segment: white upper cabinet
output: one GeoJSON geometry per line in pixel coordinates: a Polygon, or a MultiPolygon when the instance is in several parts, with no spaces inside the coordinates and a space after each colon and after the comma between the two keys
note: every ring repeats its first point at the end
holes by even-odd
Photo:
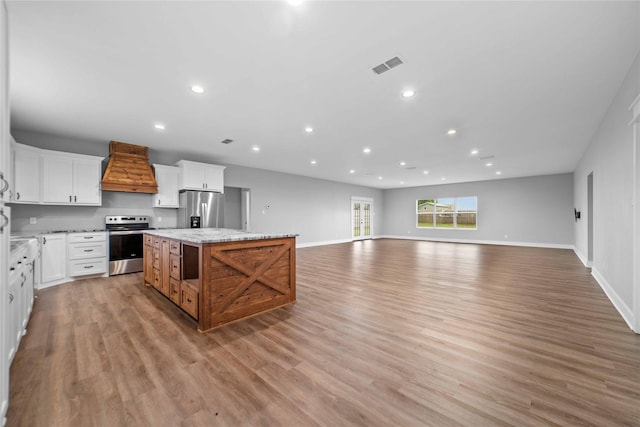
{"type": "Polygon", "coordinates": [[[73,160],[73,186],[74,204],[89,205],[101,205],[101,188],[102,158],[77,158],[73,160]]]}
{"type": "Polygon", "coordinates": [[[179,189],[192,190],[200,190],[224,193],[224,166],[215,165],[196,162],[181,160],[175,164],[180,168],[179,181],[179,189]]]}
{"type": "Polygon", "coordinates": [[[101,195],[100,182],[102,157],[89,156],[43,150],[41,159],[42,165],[42,203],[48,204],[101,205],[101,195]]]}
{"type": "Polygon", "coordinates": [[[154,207],[169,208],[178,208],[179,204],[178,187],[179,171],[178,167],[154,164],[155,174],[156,181],[158,185],[158,191],[153,198],[154,207]]]}
{"type": "Polygon", "coordinates": [[[36,148],[12,142],[12,165],[13,177],[12,179],[13,187],[10,201],[14,203],[39,203],[40,199],[41,176],[40,157],[41,150],[36,148]]]}

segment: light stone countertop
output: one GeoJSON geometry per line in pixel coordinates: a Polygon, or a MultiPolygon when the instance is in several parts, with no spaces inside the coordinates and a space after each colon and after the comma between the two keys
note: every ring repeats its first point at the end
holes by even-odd
{"type": "Polygon", "coordinates": [[[144,230],[144,233],[152,235],[186,242],[203,244],[204,243],[215,243],[239,241],[257,240],[296,237],[299,234],[289,233],[271,233],[249,232],[234,229],[214,228],[187,228],[185,229],[144,230]]]}

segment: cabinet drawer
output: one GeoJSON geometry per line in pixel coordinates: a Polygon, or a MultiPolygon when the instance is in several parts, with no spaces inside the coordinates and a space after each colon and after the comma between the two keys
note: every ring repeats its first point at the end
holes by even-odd
{"type": "Polygon", "coordinates": [[[162,285],[161,282],[160,270],[154,268],[153,271],[153,282],[152,284],[156,289],[161,290],[162,285]]]}
{"type": "Polygon", "coordinates": [[[98,241],[106,241],[107,232],[92,232],[90,233],[69,233],[67,239],[68,243],[76,243],[98,241]]]}
{"type": "Polygon", "coordinates": [[[91,259],[77,260],[73,260],[69,262],[69,276],[74,277],[86,275],[98,274],[102,274],[106,273],[107,269],[107,265],[106,258],[101,258],[91,259]]]}
{"type": "Polygon", "coordinates": [[[147,245],[153,245],[153,236],[144,234],[144,244],[147,245]]]}
{"type": "Polygon", "coordinates": [[[154,248],[152,251],[152,258],[153,260],[152,265],[154,269],[160,269],[160,249],[154,248]]]}
{"type": "Polygon", "coordinates": [[[77,243],[68,245],[68,256],[70,260],[93,258],[102,257],[106,257],[106,242],[97,242],[95,243],[77,243]]]}
{"type": "Polygon", "coordinates": [[[181,285],[181,284],[180,280],[177,280],[173,278],[170,278],[170,288],[169,292],[170,292],[169,296],[172,301],[177,305],[180,305],[181,285]]]}
{"type": "Polygon", "coordinates": [[[174,240],[170,241],[170,253],[178,255],[182,254],[181,253],[181,245],[180,241],[172,241],[174,240]]]}
{"type": "Polygon", "coordinates": [[[182,279],[181,278],[181,260],[180,256],[171,253],[170,258],[170,276],[178,280],[182,279]]]}
{"type": "Polygon", "coordinates": [[[190,315],[197,320],[198,318],[198,292],[190,286],[185,282],[181,283],[180,296],[181,294],[180,303],[180,307],[186,312],[190,315]]]}

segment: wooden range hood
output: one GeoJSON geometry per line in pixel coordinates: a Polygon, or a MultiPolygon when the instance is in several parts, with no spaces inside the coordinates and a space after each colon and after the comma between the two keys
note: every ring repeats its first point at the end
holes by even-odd
{"type": "Polygon", "coordinates": [[[154,172],[148,160],[148,147],[134,145],[116,141],[110,141],[109,150],[109,161],[102,178],[102,191],[132,192],[145,193],[157,193],[157,185],[154,172]]]}

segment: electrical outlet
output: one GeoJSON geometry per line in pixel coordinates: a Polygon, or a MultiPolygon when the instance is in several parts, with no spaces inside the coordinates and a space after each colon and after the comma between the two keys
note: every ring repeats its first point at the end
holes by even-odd
{"type": "Polygon", "coordinates": [[[29,220],[29,224],[33,225],[37,223],[37,218],[35,217],[30,217],[29,220]]]}

